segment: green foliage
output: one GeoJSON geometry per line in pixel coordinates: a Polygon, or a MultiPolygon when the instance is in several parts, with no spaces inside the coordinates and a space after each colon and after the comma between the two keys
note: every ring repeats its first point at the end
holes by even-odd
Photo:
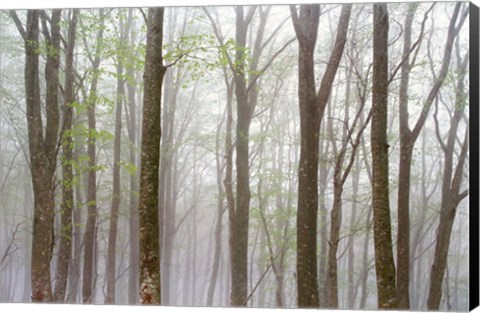
{"type": "Polygon", "coordinates": [[[134,164],[130,162],[122,161],[119,164],[120,166],[126,170],[131,175],[135,175],[138,169],[138,167],[134,164]]]}

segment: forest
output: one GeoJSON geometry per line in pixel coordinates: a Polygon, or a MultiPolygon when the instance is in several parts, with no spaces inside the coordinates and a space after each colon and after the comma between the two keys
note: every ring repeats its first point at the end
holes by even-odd
{"type": "Polygon", "coordinates": [[[382,309],[448,311],[466,311],[469,307],[469,42],[470,5],[466,2],[414,2],[406,3],[379,3],[130,8],[0,10],[0,303],[25,302],[275,308],[382,309]]]}

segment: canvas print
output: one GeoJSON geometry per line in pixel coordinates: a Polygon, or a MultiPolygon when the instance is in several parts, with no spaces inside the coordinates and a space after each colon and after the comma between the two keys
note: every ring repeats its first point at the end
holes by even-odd
{"type": "Polygon", "coordinates": [[[479,14],[469,2],[402,2],[398,3],[323,3],[280,5],[180,7],[0,10],[0,303],[51,303],[320,309],[466,311],[476,302],[471,297],[470,263],[470,134],[470,104],[471,60],[479,52],[471,51],[471,18],[479,14]]]}

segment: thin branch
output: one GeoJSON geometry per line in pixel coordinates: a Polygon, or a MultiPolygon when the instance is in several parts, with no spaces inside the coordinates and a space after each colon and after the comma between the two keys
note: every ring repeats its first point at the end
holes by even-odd
{"type": "Polygon", "coordinates": [[[139,10],[143,17],[145,24],[148,25],[148,19],[146,14],[141,7],[140,9],[139,7],[139,10]]]}
{"type": "Polygon", "coordinates": [[[258,281],[255,286],[252,290],[251,292],[246,299],[244,303],[244,305],[246,305],[255,292],[258,287],[268,272],[272,265],[270,262],[269,264],[266,268],[264,272],[258,281]]]}
{"type": "Polygon", "coordinates": [[[26,41],[26,33],[24,28],[20,20],[17,15],[15,10],[10,10],[9,13],[10,16],[13,20],[18,30],[24,41],[26,41]]]}
{"type": "MultiPolygon", "coordinates": [[[[418,52],[421,43],[423,38],[425,25],[426,21],[427,21],[429,12],[432,10],[436,3],[433,3],[428,10],[424,13],[424,18],[421,24],[421,28],[419,36],[415,43],[412,45],[408,53],[407,54],[397,66],[393,71],[388,81],[388,85],[389,84],[391,83],[402,66],[408,59],[414,50],[417,48],[416,52],[418,52]]],[[[408,65],[412,67],[412,64],[408,65]]],[[[415,53],[415,57],[416,59],[416,55],[415,53]]]]}

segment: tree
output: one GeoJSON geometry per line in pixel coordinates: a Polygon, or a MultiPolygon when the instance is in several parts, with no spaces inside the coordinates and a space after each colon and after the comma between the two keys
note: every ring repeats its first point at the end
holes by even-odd
{"type": "Polygon", "coordinates": [[[96,244],[97,216],[97,184],[96,171],[97,173],[96,139],[97,135],[96,130],[96,118],[95,114],[96,110],[97,94],[98,83],[100,74],[99,70],[103,45],[103,40],[105,16],[104,9],[99,9],[99,24],[95,54],[92,61],[93,76],[91,81],[87,107],[88,125],[88,141],[87,145],[88,161],[88,169],[87,206],[88,206],[86,228],[85,226],[84,245],[83,278],[82,291],[83,303],[91,303],[93,298],[94,274],[96,266],[96,262],[94,257],[96,244]]]}
{"type": "Polygon", "coordinates": [[[397,296],[395,274],[395,267],[393,257],[391,231],[390,206],[389,202],[388,151],[387,131],[388,77],[388,42],[389,20],[387,4],[374,4],[373,55],[372,117],[371,128],[372,178],[372,199],[375,258],[378,309],[393,309],[397,307],[397,296]]]}
{"type": "Polygon", "coordinates": [[[161,304],[160,267],[159,234],[158,203],[158,188],[161,127],[160,122],[162,83],[166,69],[163,63],[162,53],[164,8],[150,8],[148,12],[147,27],[147,40],[144,77],[144,94],[142,130],[140,184],[139,206],[140,244],[140,298],[142,304],[161,304]]]}
{"type": "Polygon", "coordinates": [[[54,10],[51,17],[50,32],[48,29],[46,13],[38,10],[28,10],[25,29],[14,11],[9,11],[24,41],[25,51],[25,85],[26,107],[31,173],[34,197],[34,219],[33,226],[31,276],[32,286],[32,302],[49,302],[53,301],[50,273],[50,262],[52,255],[52,247],[54,207],[54,176],[56,164],[59,123],[58,100],[59,78],[60,24],[61,10],[54,10]],[[43,14],[42,24],[44,36],[48,47],[47,60],[45,67],[46,85],[45,101],[46,105],[46,128],[43,127],[41,108],[39,69],[39,18],[43,14]]]}
{"type": "Polygon", "coordinates": [[[117,81],[115,117],[115,122],[113,172],[113,188],[111,208],[109,234],[108,240],[107,263],[107,294],[104,302],[110,304],[115,304],[116,261],[116,251],[117,233],[119,213],[121,201],[120,186],[120,162],[122,123],[122,109],[125,99],[125,79],[124,70],[125,48],[131,22],[131,11],[130,11],[126,26],[122,12],[118,12],[120,16],[119,20],[120,38],[118,38],[116,49],[117,54],[116,67],[116,77],[117,81]]]}
{"type": "Polygon", "coordinates": [[[314,69],[314,56],[315,44],[317,39],[320,11],[320,5],[301,5],[299,14],[295,6],[290,7],[293,23],[299,46],[299,61],[298,92],[300,113],[301,145],[298,175],[299,179],[298,186],[297,233],[297,281],[298,303],[299,307],[316,307],[320,306],[318,289],[316,248],[317,244],[318,187],[319,133],[323,115],[344,49],[351,10],[351,5],[343,5],[339,21],[334,47],[321,82],[318,94],[316,91],[314,69]]]}
{"type": "MultiPolygon", "coordinates": [[[[467,96],[465,90],[465,79],[469,62],[469,56],[468,52],[462,60],[458,54],[457,60],[458,66],[458,78],[455,90],[455,94],[454,111],[449,113],[451,117],[448,133],[445,140],[441,133],[438,116],[438,104],[437,102],[434,115],[436,135],[444,156],[441,191],[440,217],[436,237],[435,249],[433,263],[431,269],[427,306],[428,310],[439,310],[442,293],[442,284],[447,266],[447,262],[451,235],[454,221],[459,203],[469,195],[469,188],[462,190],[462,182],[464,178],[464,168],[468,155],[469,129],[469,119],[465,115],[465,109],[468,103],[467,96]],[[466,125],[463,140],[458,139],[461,120],[465,120],[466,125]],[[459,151],[454,149],[457,144],[461,145],[459,151]]],[[[462,4],[458,3],[456,9],[462,4]]]]}
{"type": "MultiPolygon", "coordinates": [[[[138,196],[138,171],[130,174],[130,186],[129,211],[130,215],[129,220],[129,229],[130,251],[129,262],[130,266],[128,282],[128,304],[137,304],[138,300],[138,284],[139,254],[139,245],[138,196]]],[[[137,166],[137,154],[136,150],[137,144],[137,103],[135,98],[137,89],[137,75],[134,66],[128,66],[126,70],[127,80],[127,98],[128,106],[125,108],[128,113],[128,137],[130,142],[129,149],[129,158],[132,165],[137,166]]],[[[134,20],[132,20],[130,31],[130,36],[129,41],[131,45],[137,45],[137,40],[136,29],[134,20]]],[[[133,9],[129,8],[129,15],[133,13],[133,9]]],[[[135,53],[134,58],[139,58],[135,53]]]]}
{"type": "Polygon", "coordinates": [[[246,43],[247,29],[255,11],[256,10],[252,7],[244,18],[244,9],[240,6],[235,7],[236,17],[236,48],[234,73],[235,77],[235,94],[237,106],[236,148],[236,168],[237,176],[236,187],[235,212],[234,216],[230,216],[231,221],[230,242],[232,269],[232,282],[231,297],[230,301],[232,306],[245,306],[247,295],[247,265],[248,243],[248,229],[250,197],[249,174],[249,130],[254,107],[248,100],[248,96],[246,76],[246,53],[245,55],[246,43]]]}
{"type": "MultiPolygon", "coordinates": [[[[371,111],[364,122],[360,120],[366,99],[366,90],[362,90],[358,96],[360,104],[350,126],[348,122],[349,117],[350,93],[350,76],[347,80],[345,104],[345,111],[343,131],[341,142],[341,146],[338,148],[334,138],[333,141],[334,166],[333,185],[333,203],[331,213],[331,227],[329,240],[330,244],[328,256],[327,279],[327,297],[327,306],[331,308],[338,308],[337,257],[337,251],[340,240],[340,231],[342,220],[343,210],[342,198],[344,185],[353,166],[363,133],[369,123],[371,116],[371,111]],[[345,160],[349,143],[351,146],[350,156],[345,164],[345,160]],[[353,132],[358,128],[355,137],[353,132]]],[[[333,138],[333,130],[330,126],[330,132],[333,138]]]]}
{"type": "Polygon", "coordinates": [[[427,15],[433,7],[433,6],[426,12],[421,27],[421,31],[419,39],[412,46],[411,41],[412,23],[418,4],[409,4],[405,23],[404,42],[402,55],[401,74],[399,97],[400,106],[399,110],[400,124],[399,122],[400,140],[399,181],[398,192],[398,219],[397,254],[397,279],[398,301],[399,309],[410,309],[409,289],[410,267],[410,190],[412,157],[415,144],[422,129],[426,122],[432,104],[446,78],[451,58],[452,49],[455,38],[462,26],[466,15],[464,14],[458,26],[455,26],[458,17],[461,4],[457,3],[450,21],[444,53],[440,72],[423,104],[422,110],[413,128],[410,128],[409,123],[408,88],[409,84],[410,70],[415,64],[415,59],[410,63],[410,55],[417,45],[418,48],[423,35],[423,30],[427,15]]]}
{"type": "Polygon", "coordinates": [[[62,217],[60,235],[61,235],[55,279],[55,287],[53,297],[54,302],[64,302],[65,300],[69,269],[69,265],[71,261],[73,229],[72,220],[72,213],[74,209],[74,196],[73,191],[74,185],[73,164],[74,160],[73,151],[74,140],[72,131],[73,123],[73,104],[75,100],[74,90],[74,52],[75,46],[77,18],[78,10],[70,10],[71,17],[69,22],[68,35],[68,41],[66,49],[65,74],[65,85],[64,104],[63,108],[64,116],[62,146],[63,151],[62,170],[63,168],[62,196],[63,200],[62,205],[62,217]]]}

